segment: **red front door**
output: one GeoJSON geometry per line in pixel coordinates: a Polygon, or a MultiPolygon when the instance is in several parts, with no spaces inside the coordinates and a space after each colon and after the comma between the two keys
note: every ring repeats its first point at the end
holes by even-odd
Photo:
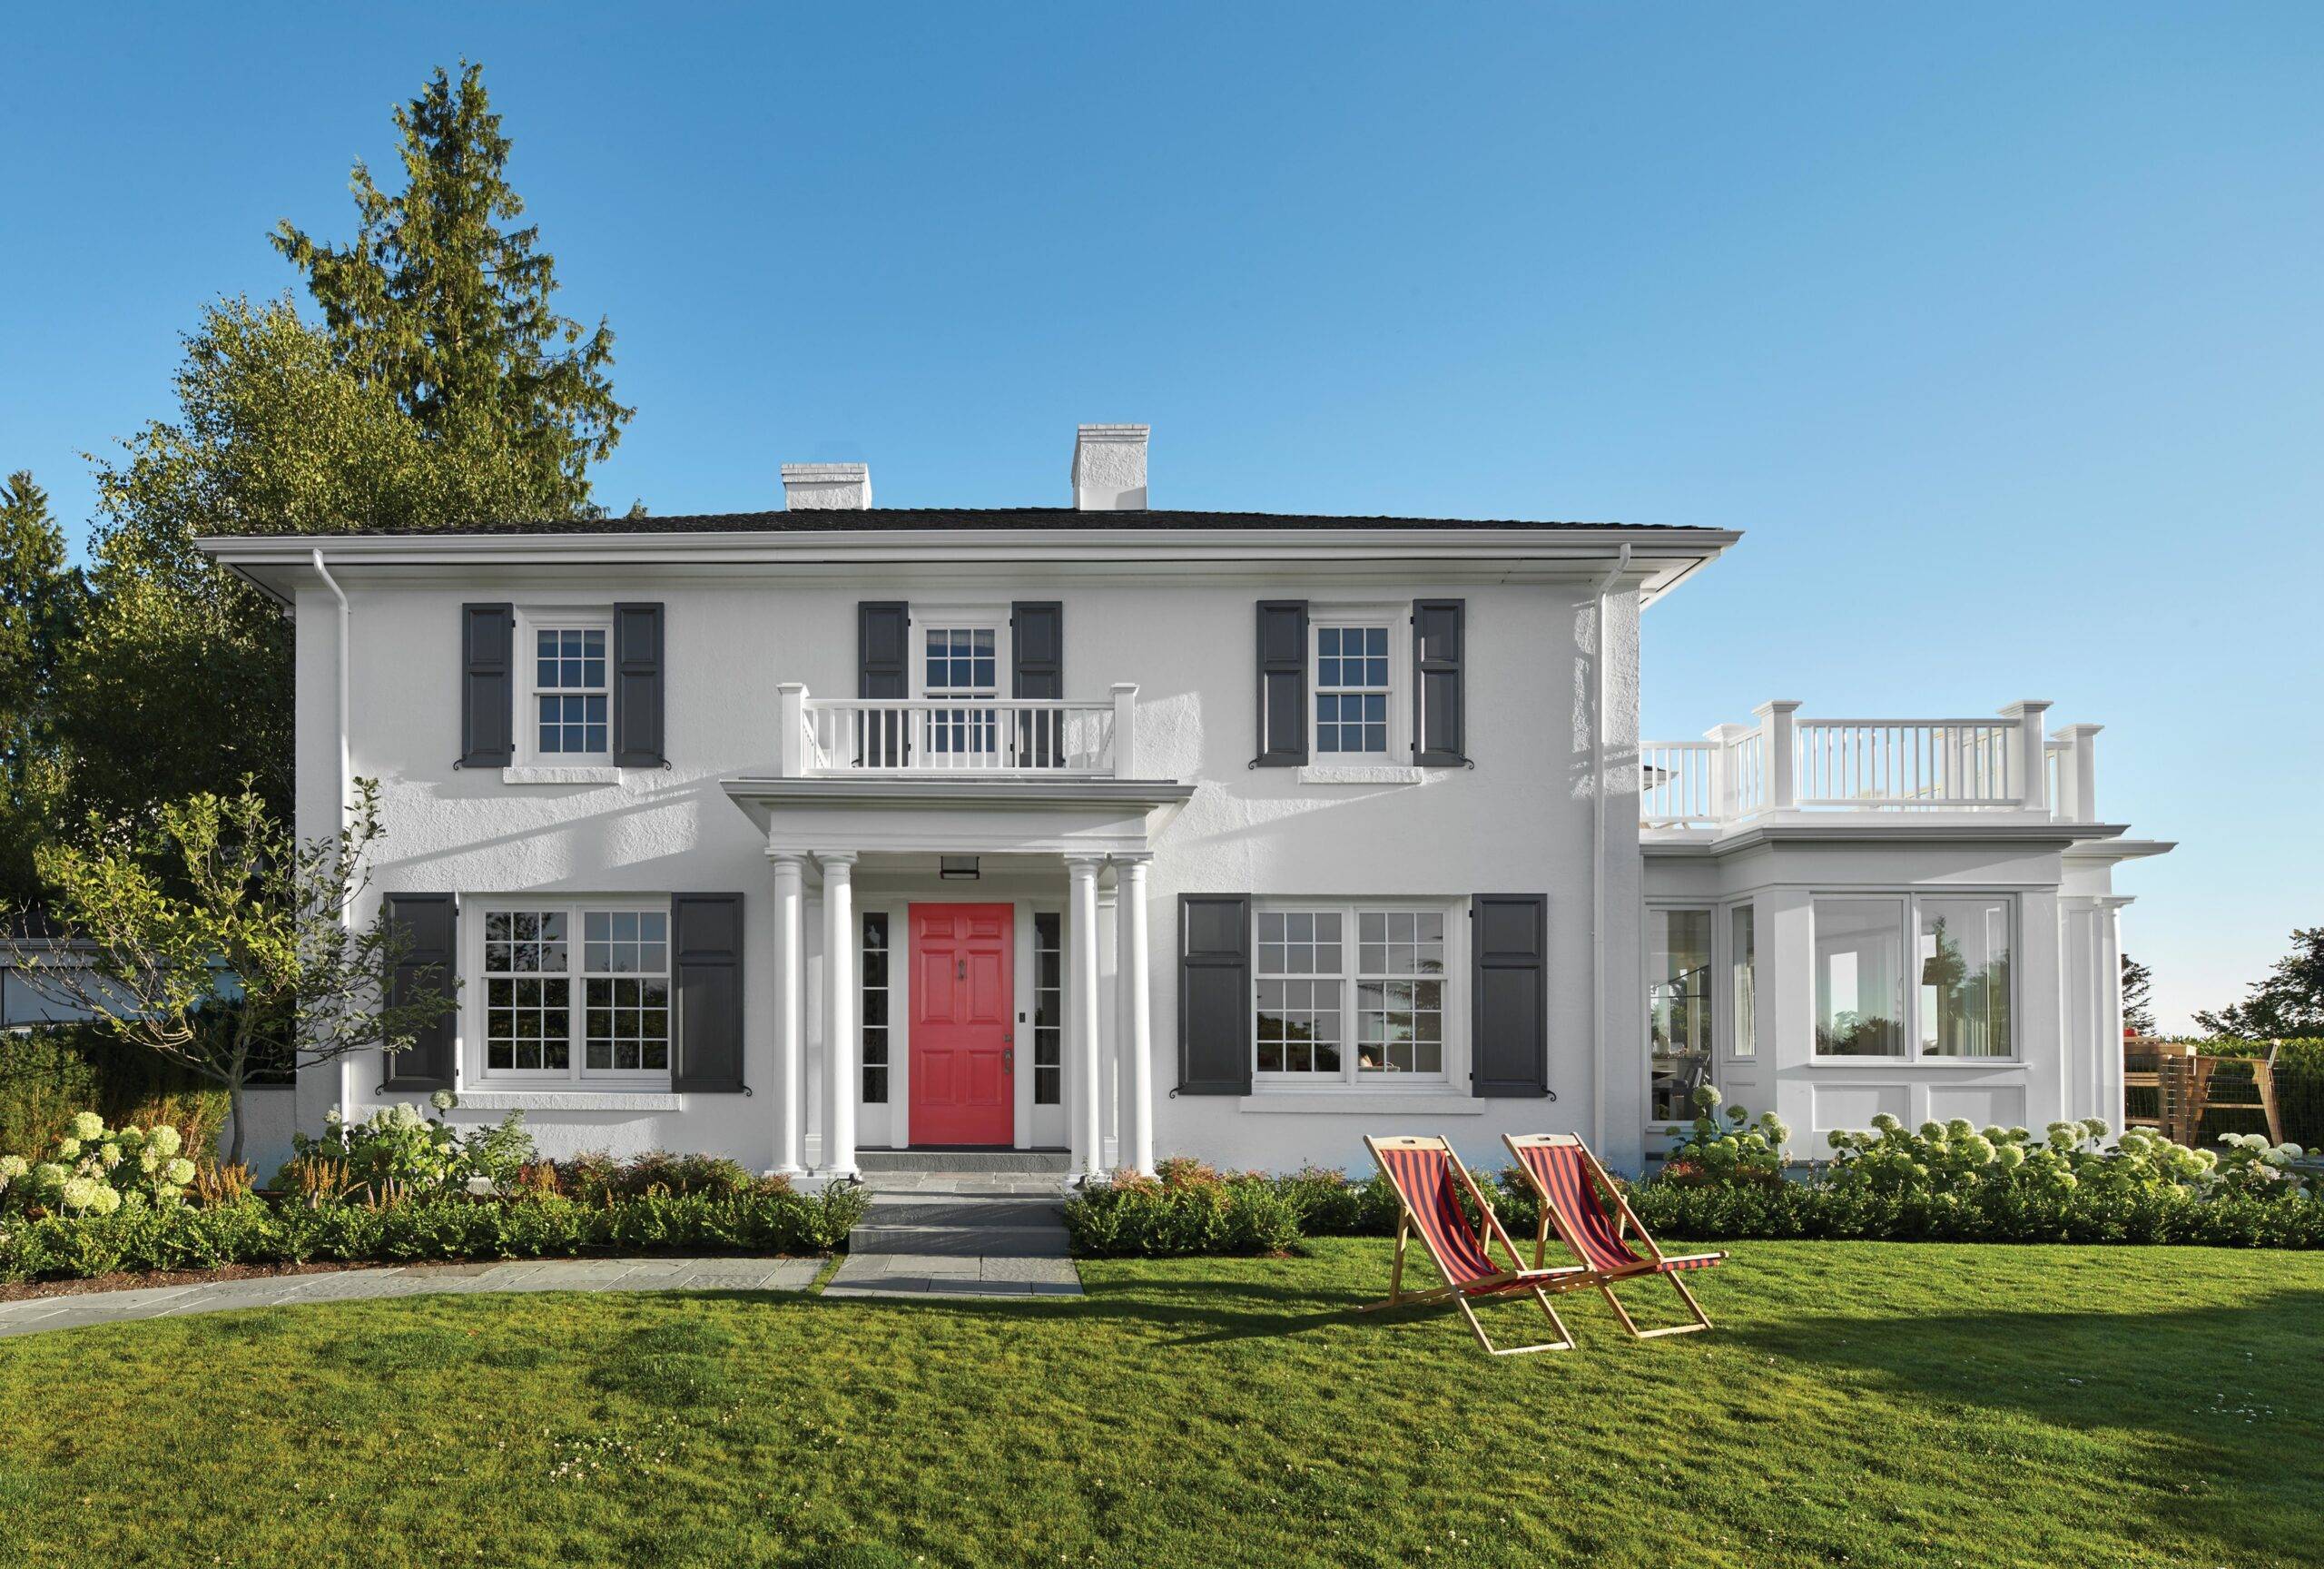
{"type": "Polygon", "coordinates": [[[1012,1021],[1012,907],[1008,904],[915,903],[910,909],[909,1140],[914,1145],[1011,1145],[1014,1132],[1012,1021]]]}

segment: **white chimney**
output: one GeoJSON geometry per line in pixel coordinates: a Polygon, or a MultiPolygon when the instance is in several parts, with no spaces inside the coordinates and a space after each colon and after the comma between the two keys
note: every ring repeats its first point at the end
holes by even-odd
{"type": "Polygon", "coordinates": [[[825,509],[869,509],[872,504],[868,464],[861,462],[828,462],[821,463],[784,463],[780,467],[787,510],[825,509]]]}
{"type": "Polygon", "coordinates": [[[1143,424],[1085,424],[1078,426],[1072,471],[1073,505],[1078,510],[1145,510],[1147,505],[1147,442],[1150,427],[1143,424]]]}

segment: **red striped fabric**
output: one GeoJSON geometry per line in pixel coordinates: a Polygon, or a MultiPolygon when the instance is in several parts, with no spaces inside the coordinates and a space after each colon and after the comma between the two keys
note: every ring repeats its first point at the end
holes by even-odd
{"type": "Polygon", "coordinates": [[[1640,1256],[1620,1236],[1614,1218],[1601,1200],[1580,1145],[1521,1145],[1519,1151],[1571,1236],[1571,1243],[1585,1266],[1592,1270],[1635,1272],[1651,1263],[1640,1256]]]}
{"type": "Polygon", "coordinates": [[[1442,1149],[1402,1147],[1378,1149],[1378,1158],[1410,1211],[1431,1252],[1446,1273],[1449,1284],[1457,1286],[1499,1272],[1461,1208],[1454,1189],[1456,1180],[1449,1153],[1442,1149]]]}

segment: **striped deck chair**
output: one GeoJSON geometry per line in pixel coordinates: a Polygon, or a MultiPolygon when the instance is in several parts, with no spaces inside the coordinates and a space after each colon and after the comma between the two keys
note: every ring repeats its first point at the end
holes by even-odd
{"type": "Polygon", "coordinates": [[[1573,1348],[1571,1337],[1544,1293],[1544,1286],[1580,1270],[1525,1268],[1516,1248],[1447,1141],[1434,1136],[1365,1137],[1365,1146],[1398,1195],[1402,1208],[1389,1297],[1358,1311],[1449,1300],[1458,1306],[1483,1349],[1495,1356],[1573,1348]],[[1472,1299],[1530,1291],[1558,1333],[1554,1341],[1503,1347],[1492,1344],[1472,1306],[1472,1299]],[[1417,1234],[1447,1283],[1442,1288],[1412,1293],[1403,1291],[1402,1279],[1408,1239],[1417,1234]],[[1484,1234],[1472,1227],[1459,1199],[1465,1189],[1484,1219],[1484,1234]],[[1489,1248],[1497,1240],[1510,1259],[1506,1269],[1493,1263],[1489,1248]]]}
{"type": "Polygon", "coordinates": [[[1684,1271],[1715,1266],[1728,1257],[1724,1251],[1673,1258],[1662,1253],[1582,1140],[1571,1134],[1506,1135],[1502,1140],[1541,1199],[1541,1219],[1536,1244],[1535,1268],[1542,1267],[1551,1225],[1583,1266],[1552,1288],[1596,1288],[1601,1291],[1628,1331],[1640,1339],[1709,1328],[1710,1322],[1679,1275],[1684,1271]],[[1615,1281],[1649,1276],[1668,1278],[1692,1315],[1693,1322],[1640,1331],[1612,1290],[1615,1281]],[[1643,1253],[1623,1233],[1633,1232],[1643,1253]]]}

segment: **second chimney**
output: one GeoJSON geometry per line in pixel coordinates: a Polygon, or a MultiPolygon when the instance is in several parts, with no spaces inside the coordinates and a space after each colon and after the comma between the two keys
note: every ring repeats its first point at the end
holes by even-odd
{"type": "Polygon", "coordinates": [[[1083,424],[1078,427],[1071,473],[1074,507],[1080,510],[1145,510],[1147,505],[1147,442],[1150,427],[1143,424],[1083,424]]]}
{"type": "Polygon", "coordinates": [[[868,464],[861,462],[829,462],[822,463],[785,463],[781,466],[781,477],[788,510],[823,509],[869,509],[872,505],[868,464]]]}

